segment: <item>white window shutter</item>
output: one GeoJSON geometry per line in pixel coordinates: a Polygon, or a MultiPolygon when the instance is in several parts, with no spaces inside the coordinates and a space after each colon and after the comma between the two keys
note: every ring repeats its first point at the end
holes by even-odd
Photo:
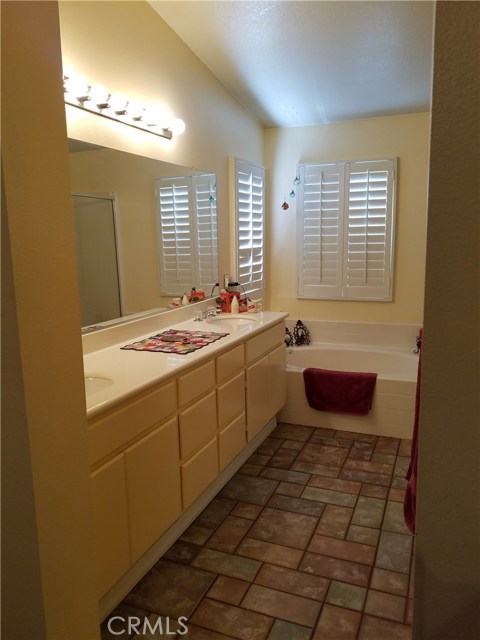
{"type": "Polygon", "coordinates": [[[196,277],[192,284],[200,288],[211,289],[218,280],[218,255],[216,189],[213,175],[193,176],[192,180],[195,187],[195,194],[194,207],[196,211],[196,277]]]}
{"type": "Polygon", "coordinates": [[[346,174],[348,192],[346,211],[345,258],[345,295],[349,298],[387,300],[391,299],[391,279],[393,208],[394,160],[347,163],[346,174]]]}
{"type": "Polygon", "coordinates": [[[162,178],[155,180],[158,210],[157,219],[158,245],[158,255],[160,274],[161,295],[180,295],[191,290],[192,285],[198,288],[212,288],[218,278],[217,229],[216,198],[213,174],[194,176],[162,178]]]}
{"type": "Polygon", "coordinates": [[[236,194],[236,224],[237,240],[236,244],[237,260],[237,278],[247,294],[263,295],[264,283],[264,241],[265,219],[265,172],[264,168],[236,158],[235,162],[236,194]]]}
{"type": "Polygon", "coordinates": [[[396,159],[299,165],[298,170],[300,181],[298,192],[297,227],[297,254],[298,296],[306,298],[329,299],[392,300],[394,230],[395,224],[395,183],[396,159]]]}
{"type": "Polygon", "coordinates": [[[345,172],[344,167],[338,164],[328,165],[300,165],[299,170],[300,183],[298,191],[298,200],[300,204],[297,213],[297,231],[298,287],[298,297],[313,298],[339,298],[342,293],[343,227],[344,176],[345,172]]]}
{"type": "Polygon", "coordinates": [[[191,185],[188,178],[165,178],[156,181],[159,211],[158,222],[159,258],[161,295],[179,295],[186,291],[193,281],[195,270],[193,260],[194,245],[191,203],[191,185]]]}

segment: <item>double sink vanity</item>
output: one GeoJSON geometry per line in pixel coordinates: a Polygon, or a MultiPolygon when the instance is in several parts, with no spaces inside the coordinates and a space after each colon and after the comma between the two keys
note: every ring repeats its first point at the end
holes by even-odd
{"type": "Polygon", "coordinates": [[[178,537],[253,452],[276,425],[275,416],[285,403],[285,313],[226,314],[195,320],[212,302],[207,300],[184,308],[146,317],[83,336],[85,381],[96,560],[101,617],[105,617],[178,537]],[[186,332],[214,332],[226,335],[189,353],[182,354],[123,349],[126,345],[170,329],[186,332]]]}

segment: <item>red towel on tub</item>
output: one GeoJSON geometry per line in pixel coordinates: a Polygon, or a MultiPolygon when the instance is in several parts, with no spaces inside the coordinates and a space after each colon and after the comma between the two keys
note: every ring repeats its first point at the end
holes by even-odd
{"type": "Polygon", "coordinates": [[[377,377],[377,373],[351,372],[336,371],[316,368],[306,368],[303,372],[306,396],[309,406],[318,410],[345,414],[366,415],[371,408],[377,377]]]}

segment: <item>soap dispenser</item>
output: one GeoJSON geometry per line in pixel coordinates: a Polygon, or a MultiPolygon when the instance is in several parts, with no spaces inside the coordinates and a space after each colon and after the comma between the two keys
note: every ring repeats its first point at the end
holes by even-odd
{"type": "Polygon", "coordinates": [[[188,297],[185,292],[181,301],[181,304],[184,305],[184,306],[189,304],[189,300],[188,297]]]}
{"type": "Polygon", "coordinates": [[[231,313],[238,314],[239,312],[239,305],[237,296],[233,296],[231,302],[231,313]]]}

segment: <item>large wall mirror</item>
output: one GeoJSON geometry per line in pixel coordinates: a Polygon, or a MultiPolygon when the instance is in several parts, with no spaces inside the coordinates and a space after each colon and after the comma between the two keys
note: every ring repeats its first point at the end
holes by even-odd
{"type": "MultiPolygon", "coordinates": [[[[158,255],[165,243],[165,234],[159,236],[158,214],[159,200],[156,193],[157,186],[169,178],[184,178],[190,184],[196,184],[199,176],[204,176],[202,183],[208,184],[207,205],[200,207],[203,221],[216,196],[216,180],[213,174],[71,139],[69,139],[71,184],[74,209],[80,296],[83,327],[115,322],[132,315],[167,308],[169,300],[168,294],[162,295],[161,287],[163,255],[158,255]]],[[[202,242],[216,258],[213,273],[218,270],[216,224],[210,224],[211,237],[205,238],[206,224],[202,222],[202,242]]],[[[184,196],[172,194],[175,207],[176,243],[183,240],[178,226],[183,223],[184,196]]],[[[185,281],[178,284],[178,293],[204,283],[185,281]]],[[[192,233],[197,234],[197,211],[189,214],[195,228],[192,233]]],[[[179,243],[173,253],[180,254],[182,249],[179,243]]],[[[211,293],[205,285],[206,296],[211,293]]]]}

